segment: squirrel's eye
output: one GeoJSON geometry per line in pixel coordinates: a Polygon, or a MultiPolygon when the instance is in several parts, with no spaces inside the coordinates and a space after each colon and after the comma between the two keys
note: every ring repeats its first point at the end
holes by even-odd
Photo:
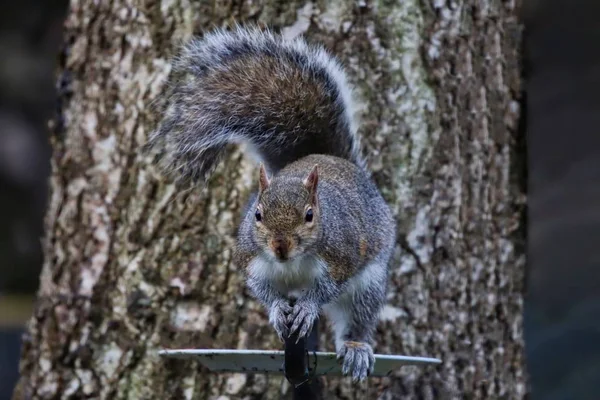
{"type": "Polygon", "coordinates": [[[260,211],[258,209],[255,211],[255,215],[256,221],[260,222],[262,220],[262,216],[260,211]]]}
{"type": "Polygon", "coordinates": [[[309,208],[306,212],[305,217],[305,221],[308,222],[312,222],[313,218],[313,213],[312,209],[309,208]]]}

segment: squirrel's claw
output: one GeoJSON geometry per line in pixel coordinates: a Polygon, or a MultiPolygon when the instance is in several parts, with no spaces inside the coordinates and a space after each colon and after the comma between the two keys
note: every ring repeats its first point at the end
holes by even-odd
{"type": "Polygon", "coordinates": [[[319,315],[318,307],[314,304],[309,302],[298,302],[294,306],[291,314],[288,319],[288,323],[292,323],[290,330],[290,335],[297,331],[298,332],[297,341],[310,333],[315,321],[319,315]]]}
{"type": "Polygon", "coordinates": [[[342,347],[337,351],[337,359],[343,359],[342,372],[345,376],[351,375],[354,383],[364,380],[369,375],[373,372],[375,360],[372,348],[368,343],[348,341],[343,343],[342,347]]]}
{"type": "Polygon", "coordinates": [[[269,312],[269,322],[274,328],[280,340],[283,342],[289,334],[288,323],[288,316],[292,311],[292,307],[284,300],[279,300],[274,303],[269,312]]]}

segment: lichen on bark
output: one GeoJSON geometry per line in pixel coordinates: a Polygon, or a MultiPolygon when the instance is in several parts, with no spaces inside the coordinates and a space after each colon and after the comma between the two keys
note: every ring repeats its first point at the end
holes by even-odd
{"type": "MultiPolygon", "coordinates": [[[[262,308],[246,293],[242,276],[230,260],[241,209],[255,185],[255,164],[234,148],[205,187],[181,190],[160,177],[138,150],[158,120],[155,110],[170,71],[169,60],[180,42],[195,34],[236,21],[265,23],[289,36],[305,34],[309,40],[321,42],[341,58],[356,89],[364,148],[375,179],[397,216],[399,240],[391,268],[388,302],[382,313],[376,339],[378,352],[442,357],[440,368],[405,368],[390,378],[372,379],[356,388],[346,379],[333,378],[326,381],[327,398],[524,398],[521,321],[523,252],[520,219],[523,195],[512,167],[519,158],[515,144],[519,89],[517,4],[499,0],[447,2],[338,1],[236,1],[190,2],[182,0],[133,3],[127,0],[89,3],[73,0],[66,24],[65,47],[59,78],[69,83],[61,98],[63,126],[53,133],[52,188],[46,219],[45,256],[38,301],[24,344],[20,383],[13,398],[84,398],[150,399],[154,398],[239,399],[265,392],[265,398],[290,397],[290,388],[282,377],[260,375],[208,374],[197,363],[159,359],[155,353],[161,347],[281,348],[262,308]]],[[[321,348],[332,349],[331,336],[325,329],[321,336],[321,348]]]]}

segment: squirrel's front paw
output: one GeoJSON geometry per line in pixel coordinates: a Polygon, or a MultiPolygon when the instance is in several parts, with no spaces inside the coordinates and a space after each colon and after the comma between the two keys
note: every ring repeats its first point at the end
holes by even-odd
{"type": "Polygon", "coordinates": [[[289,333],[288,324],[288,315],[292,312],[292,308],[287,301],[283,300],[277,300],[271,307],[269,313],[269,321],[276,331],[281,341],[288,337],[289,333]]]}
{"type": "Polygon", "coordinates": [[[303,301],[298,301],[293,308],[292,313],[289,317],[288,323],[291,323],[290,334],[298,332],[297,338],[299,339],[305,337],[311,330],[315,321],[319,315],[319,307],[314,303],[303,301]]]}
{"type": "Polygon", "coordinates": [[[343,359],[342,373],[345,375],[351,374],[353,382],[363,381],[367,376],[373,372],[375,360],[372,348],[368,343],[349,341],[345,341],[337,353],[337,359],[343,359]]]}

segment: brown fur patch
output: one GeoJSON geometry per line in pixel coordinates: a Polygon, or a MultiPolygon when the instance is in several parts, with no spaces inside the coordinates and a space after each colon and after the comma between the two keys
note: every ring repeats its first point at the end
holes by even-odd
{"type": "Polygon", "coordinates": [[[217,96],[226,97],[228,101],[220,103],[222,115],[244,115],[249,118],[261,118],[266,128],[276,127],[283,132],[301,131],[308,132],[320,132],[327,128],[331,115],[331,100],[323,84],[297,65],[276,57],[262,56],[241,57],[228,63],[226,70],[222,69],[212,71],[205,77],[204,88],[208,100],[212,102],[217,96]],[[308,114],[311,118],[303,118],[308,114]]]}
{"type": "Polygon", "coordinates": [[[343,282],[352,277],[355,271],[351,264],[338,259],[327,253],[320,254],[322,259],[326,262],[329,268],[329,272],[331,277],[337,282],[343,282]]]}
{"type": "Polygon", "coordinates": [[[360,257],[364,259],[367,253],[368,248],[368,244],[366,240],[363,238],[361,238],[360,241],[359,247],[360,257]]]}
{"type": "Polygon", "coordinates": [[[240,251],[237,247],[234,252],[232,260],[234,265],[238,268],[245,270],[247,269],[250,263],[255,256],[251,253],[243,251],[240,251]]]}
{"type": "Polygon", "coordinates": [[[347,347],[352,348],[361,348],[365,346],[365,343],[361,342],[351,341],[347,341],[345,342],[344,342],[347,347]]]}

